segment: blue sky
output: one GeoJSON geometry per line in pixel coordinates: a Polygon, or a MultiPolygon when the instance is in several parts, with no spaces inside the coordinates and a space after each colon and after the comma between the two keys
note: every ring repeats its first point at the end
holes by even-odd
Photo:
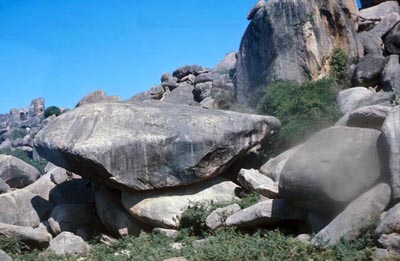
{"type": "Polygon", "coordinates": [[[45,97],[46,106],[72,107],[85,95],[97,89],[103,89],[110,95],[119,95],[126,99],[137,93],[148,89],[154,84],[158,84],[162,73],[171,71],[186,64],[198,64],[210,67],[215,66],[228,52],[237,50],[242,36],[248,24],[246,17],[247,13],[256,1],[252,0],[175,0],[171,1],[151,0],[0,0],[0,113],[8,112],[11,107],[28,107],[31,100],[37,97],[45,97]]]}

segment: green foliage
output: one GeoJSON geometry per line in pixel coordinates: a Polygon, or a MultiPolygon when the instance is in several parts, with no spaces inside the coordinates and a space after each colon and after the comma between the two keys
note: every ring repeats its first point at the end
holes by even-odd
{"type": "Polygon", "coordinates": [[[344,50],[340,48],[335,48],[333,51],[332,57],[330,62],[331,72],[332,76],[340,83],[344,84],[348,82],[349,81],[348,66],[347,56],[344,50]]]}
{"type": "Polygon", "coordinates": [[[260,198],[260,195],[256,192],[250,192],[241,197],[241,200],[237,202],[239,206],[243,209],[247,208],[259,202],[260,198]]]}
{"type": "Polygon", "coordinates": [[[46,160],[42,160],[36,161],[31,159],[28,154],[24,151],[19,149],[12,150],[8,149],[2,149],[4,150],[0,150],[0,154],[10,155],[20,159],[25,162],[33,166],[39,170],[42,174],[44,173],[44,169],[48,162],[46,160]]]}
{"type": "Polygon", "coordinates": [[[55,116],[59,116],[61,114],[61,110],[57,107],[55,106],[51,106],[47,108],[44,112],[44,117],[46,118],[54,114],[55,116]]]}
{"type": "Polygon", "coordinates": [[[13,139],[15,140],[20,138],[24,138],[26,134],[26,131],[23,129],[19,129],[21,128],[13,130],[12,135],[13,139]]]}
{"type": "Polygon", "coordinates": [[[281,130],[272,140],[273,150],[278,153],[295,145],[302,142],[309,136],[314,133],[335,123],[339,117],[340,113],[336,105],[336,98],[338,89],[334,80],[328,78],[317,81],[309,82],[299,85],[284,81],[280,81],[270,85],[266,89],[263,97],[258,106],[258,110],[260,113],[274,116],[281,120],[282,124],[281,130]]]}

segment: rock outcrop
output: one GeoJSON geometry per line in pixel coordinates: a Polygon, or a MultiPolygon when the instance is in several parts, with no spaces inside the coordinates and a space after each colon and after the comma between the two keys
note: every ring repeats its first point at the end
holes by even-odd
{"type": "Polygon", "coordinates": [[[121,186],[136,190],[145,190],[191,184],[221,174],[241,155],[266,139],[269,133],[280,127],[280,121],[273,117],[243,114],[232,112],[207,110],[189,106],[175,105],[156,101],[135,104],[119,103],[100,103],[80,107],[57,118],[52,125],[45,127],[36,137],[35,142],[36,148],[41,156],[66,169],[88,178],[108,184],[121,186]]]}
{"type": "Polygon", "coordinates": [[[269,84],[278,80],[287,80],[301,83],[310,79],[315,79],[328,73],[328,61],[335,47],[345,49],[352,61],[357,61],[359,57],[363,55],[361,44],[358,39],[350,17],[343,8],[347,4],[341,5],[336,1],[325,1],[270,0],[253,15],[252,21],[248,27],[242,40],[238,55],[235,79],[237,99],[239,103],[248,102],[250,98],[256,96],[269,84]]]}

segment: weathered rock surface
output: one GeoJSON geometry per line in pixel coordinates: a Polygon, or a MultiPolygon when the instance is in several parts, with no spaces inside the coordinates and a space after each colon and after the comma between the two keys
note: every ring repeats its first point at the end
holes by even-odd
{"type": "MultiPolygon", "coordinates": [[[[365,24],[370,24],[375,22],[375,23],[379,21],[388,15],[392,13],[400,13],[400,9],[399,5],[397,1],[379,1],[382,2],[378,5],[373,6],[369,8],[367,8],[360,10],[358,16],[359,16],[358,23],[361,26],[365,24]]],[[[376,4],[379,0],[374,3],[376,4]]]]}
{"type": "Polygon", "coordinates": [[[377,184],[378,180],[385,178],[386,174],[381,168],[380,156],[377,148],[377,144],[380,132],[376,130],[370,129],[342,127],[332,127],[321,131],[312,136],[287,162],[282,172],[279,185],[280,196],[286,199],[295,206],[304,208],[318,212],[334,212],[340,210],[358,196],[377,184]]]}
{"type": "Polygon", "coordinates": [[[242,114],[233,112],[202,109],[188,106],[181,106],[156,101],[137,104],[103,103],[84,106],[59,116],[53,124],[44,128],[36,137],[35,146],[41,155],[59,166],[85,177],[109,184],[122,186],[137,190],[145,190],[191,184],[220,174],[244,153],[265,140],[270,132],[280,127],[280,121],[273,117],[242,114]]]}
{"type": "Polygon", "coordinates": [[[240,191],[240,187],[234,183],[218,177],[218,178],[189,186],[175,189],[171,191],[149,191],[137,193],[122,192],[122,204],[130,213],[134,217],[140,220],[144,223],[157,227],[174,229],[179,228],[181,214],[192,205],[198,202],[228,202],[238,198],[236,196],[240,191]]]}
{"type": "Polygon", "coordinates": [[[245,103],[252,97],[257,96],[269,84],[278,80],[288,80],[296,82],[303,82],[310,79],[315,79],[328,72],[327,61],[336,45],[342,48],[349,54],[350,60],[356,61],[362,54],[362,46],[357,37],[350,17],[336,1],[324,1],[270,0],[265,4],[265,8],[261,8],[252,16],[252,20],[243,37],[237,57],[237,65],[235,79],[238,103],[245,103]]]}
{"type": "Polygon", "coordinates": [[[44,248],[48,246],[50,241],[53,237],[48,233],[43,231],[39,231],[34,229],[30,227],[26,227],[6,224],[4,223],[0,223],[0,235],[2,235],[19,239],[28,245],[32,247],[39,248],[44,248]]]}
{"type": "Polygon", "coordinates": [[[283,222],[294,221],[300,221],[305,220],[306,216],[302,211],[298,209],[291,206],[286,200],[282,199],[270,199],[258,203],[252,206],[242,210],[228,217],[225,222],[227,226],[248,227],[256,227],[262,225],[275,225],[279,224],[283,222]]]}
{"type": "Polygon", "coordinates": [[[238,176],[238,181],[240,185],[244,188],[249,191],[255,191],[264,196],[271,199],[273,198],[277,198],[279,191],[277,184],[273,180],[266,176],[262,174],[257,170],[251,169],[252,170],[241,169],[238,176]]]}
{"type": "MultiPolygon", "coordinates": [[[[378,24],[377,24],[369,31],[373,36],[381,39],[386,37],[386,35],[400,20],[400,13],[396,12],[393,12],[382,18],[378,24]]],[[[372,39],[371,39],[371,41],[376,41],[372,39]]]]}
{"type": "Polygon", "coordinates": [[[63,232],[56,237],[52,240],[50,241],[50,245],[48,249],[50,251],[59,256],[72,255],[78,255],[87,253],[90,249],[90,247],[81,237],[77,236],[72,233],[68,232],[63,232]]]}
{"type": "Polygon", "coordinates": [[[48,221],[52,234],[57,235],[65,231],[72,232],[76,234],[79,229],[82,229],[92,234],[93,232],[97,231],[101,231],[102,224],[93,205],[83,204],[62,204],[55,207],[52,212],[48,220],[48,221]]]}
{"type": "Polygon", "coordinates": [[[0,216],[0,222],[3,223],[14,225],[31,227],[35,227],[39,225],[40,221],[46,219],[50,213],[52,209],[52,205],[47,201],[39,196],[32,193],[24,189],[14,191],[0,195],[0,209],[5,211],[1,211],[0,216]]]}
{"type": "Polygon", "coordinates": [[[103,102],[117,101],[121,101],[121,98],[117,96],[107,96],[105,92],[102,90],[97,90],[88,94],[79,101],[76,106],[77,107],[87,104],[103,102]]]}
{"type": "Polygon", "coordinates": [[[34,167],[15,157],[7,155],[0,155],[0,177],[12,188],[22,188],[32,183],[39,178],[40,172],[34,167]]]}
{"type": "Polygon", "coordinates": [[[282,170],[284,167],[288,159],[299,149],[301,145],[292,148],[282,153],[274,158],[269,159],[259,170],[260,172],[261,173],[267,176],[273,180],[277,183],[279,183],[280,178],[282,170]]]}
{"type": "Polygon", "coordinates": [[[190,85],[186,83],[182,83],[184,84],[179,84],[179,86],[172,91],[168,93],[167,94],[163,100],[164,102],[179,105],[187,105],[194,106],[198,103],[194,100],[193,90],[194,90],[193,86],[190,85]]]}
{"type": "Polygon", "coordinates": [[[0,178],[0,194],[8,192],[10,189],[10,188],[7,183],[5,183],[3,179],[0,178]]]}
{"type": "Polygon", "coordinates": [[[399,55],[391,55],[387,63],[382,72],[381,77],[381,81],[383,89],[389,91],[393,90],[395,93],[400,94],[400,70],[399,55]]]}
{"type": "Polygon", "coordinates": [[[390,254],[394,256],[392,260],[398,260],[396,259],[400,258],[400,235],[396,233],[391,233],[393,234],[386,235],[382,235],[378,240],[378,241],[389,253],[390,254]]]}
{"type": "Polygon", "coordinates": [[[375,87],[379,83],[381,70],[382,71],[386,64],[387,60],[385,57],[377,55],[367,54],[357,65],[353,73],[352,78],[352,82],[353,86],[375,87]]]}
{"type": "Polygon", "coordinates": [[[365,106],[352,111],[349,115],[346,125],[350,127],[369,128],[379,130],[381,129],[382,125],[390,111],[392,110],[392,107],[383,106],[377,105],[373,105],[371,106],[365,106]]]}
{"type": "Polygon", "coordinates": [[[0,260],[5,261],[12,261],[12,259],[7,253],[2,250],[0,250],[0,260]]]}
{"type": "Polygon", "coordinates": [[[382,220],[378,225],[375,231],[376,236],[380,236],[383,234],[400,233],[400,204],[397,204],[389,210],[382,220]]]}
{"type": "Polygon", "coordinates": [[[219,208],[210,213],[210,214],[206,219],[205,221],[207,226],[208,227],[213,230],[226,224],[225,223],[226,218],[240,211],[241,207],[237,204],[233,204],[223,208],[219,208]]]}
{"type": "Polygon", "coordinates": [[[33,100],[32,100],[29,111],[29,114],[34,117],[43,115],[43,114],[45,110],[45,102],[44,98],[37,98],[33,100]]]}
{"type": "Polygon", "coordinates": [[[364,51],[364,54],[369,54],[381,56],[383,55],[383,42],[381,38],[381,37],[368,31],[364,31],[358,35],[361,43],[362,43],[364,51]]]}
{"type": "Polygon", "coordinates": [[[374,94],[374,92],[364,87],[353,87],[355,88],[350,88],[342,91],[338,93],[337,99],[338,105],[341,112],[345,114],[346,113],[350,112],[357,108],[371,98],[374,94]]]}
{"type": "Polygon", "coordinates": [[[390,178],[390,182],[392,190],[392,199],[398,201],[400,198],[400,107],[398,106],[390,112],[382,126],[383,139],[388,155],[388,159],[390,178]]]}
{"type": "Polygon", "coordinates": [[[143,226],[138,220],[134,219],[122,205],[119,198],[118,198],[105,187],[101,187],[96,191],[95,198],[97,212],[102,222],[109,232],[114,236],[122,236],[131,235],[138,236],[142,230],[143,226]]]}
{"type": "Polygon", "coordinates": [[[385,38],[385,50],[391,54],[395,54],[400,55],[400,25],[398,22],[397,24],[388,34],[385,38]]]}
{"type": "Polygon", "coordinates": [[[352,202],[328,225],[312,238],[312,244],[321,246],[332,245],[339,243],[341,239],[350,240],[354,240],[368,229],[374,221],[379,216],[389,203],[391,191],[390,186],[384,183],[382,183],[377,185],[357,198],[352,202]]]}
{"type": "Polygon", "coordinates": [[[46,174],[40,177],[40,178],[30,185],[24,188],[25,191],[28,191],[38,196],[47,201],[51,200],[50,199],[50,194],[52,190],[56,187],[56,184],[51,181],[51,176],[50,174],[46,174]]]}

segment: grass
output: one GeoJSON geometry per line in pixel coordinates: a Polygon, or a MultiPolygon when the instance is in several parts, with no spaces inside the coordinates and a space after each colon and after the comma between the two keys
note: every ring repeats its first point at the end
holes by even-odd
{"type": "MultiPolygon", "coordinates": [[[[185,245],[181,250],[172,249],[171,245],[175,241],[160,234],[153,233],[153,234],[142,233],[139,237],[125,237],[110,245],[93,242],[91,252],[81,260],[102,260],[106,261],[139,260],[161,260],[169,258],[183,256],[188,260],[264,260],[370,260],[374,252],[372,234],[366,234],[356,241],[343,241],[336,246],[322,249],[297,241],[291,235],[286,235],[279,230],[267,231],[266,232],[258,231],[253,234],[246,233],[230,228],[222,228],[209,235],[214,236],[197,248],[193,247],[192,243],[195,237],[184,237],[178,240],[185,245]]],[[[41,253],[37,251],[31,252],[14,250],[10,252],[9,250],[15,248],[10,246],[3,248],[16,260],[32,261],[37,260],[77,260],[78,257],[57,257],[45,252],[41,253]]],[[[4,240],[0,237],[0,249],[4,246],[4,240]]]]}

